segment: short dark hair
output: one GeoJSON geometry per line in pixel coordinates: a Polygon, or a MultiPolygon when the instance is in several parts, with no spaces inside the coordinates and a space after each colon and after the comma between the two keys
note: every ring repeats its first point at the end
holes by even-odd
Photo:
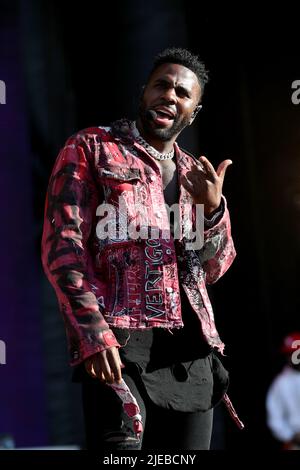
{"type": "Polygon", "coordinates": [[[159,53],[154,59],[153,64],[150,75],[161,65],[165,63],[171,63],[183,65],[189,69],[194,72],[198,79],[201,89],[201,94],[203,94],[204,88],[207,83],[209,79],[208,72],[204,63],[200,60],[198,56],[192,53],[186,49],[172,47],[174,48],[168,48],[159,53]]]}

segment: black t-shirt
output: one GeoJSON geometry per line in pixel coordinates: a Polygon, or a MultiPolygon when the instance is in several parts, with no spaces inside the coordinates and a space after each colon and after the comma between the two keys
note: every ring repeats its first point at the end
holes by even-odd
{"type": "Polygon", "coordinates": [[[154,328],[147,330],[133,330],[116,328],[112,329],[121,347],[119,351],[121,359],[130,375],[131,364],[137,364],[139,369],[141,378],[149,396],[154,403],[165,408],[186,411],[206,410],[211,407],[213,391],[213,381],[211,348],[203,339],[200,322],[191,307],[183,289],[181,289],[182,312],[184,327],[170,330],[163,328],[154,328]]]}
{"type": "MultiPolygon", "coordinates": [[[[118,352],[125,367],[121,372],[130,375],[134,378],[138,374],[148,395],[152,401],[161,407],[185,412],[206,411],[216,404],[225,392],[228,385],[228,379],[227,372],[203,338],[200,323],[187,298],[185,292],[180,289],[184,327],[177,329],[168,330],[164,328],[154,328],[146,330],[134,330],[111,327],[121,347],[118,352]]],[[[77,382],[91,379],[87,374],[83,365],[76,367],[73,376],[73,381],[77,382]]]]}
{"type": "Polygon", "coordinates": [[[201,326],[196,314],[191,307],[183,289],[180,289],[182,312],[184,327],[173,329],[159,328],[159,327],[143,330],[135,330],[111,327],[121,347],[119,352],[124,362],[135,362],[139,364],[148,371],[167,366],[180,362],[190,361],[205,357],[211,352],[211,347],[207,344],[202,335],[201,326]]]}

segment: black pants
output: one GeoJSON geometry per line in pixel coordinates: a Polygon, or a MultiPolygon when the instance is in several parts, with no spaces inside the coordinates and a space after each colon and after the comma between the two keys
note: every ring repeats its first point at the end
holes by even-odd
{"type": "Polygon", "coordinates": [[[86,431],[86,445],[88,450],[101,452],[108,450],[177,450],[181,449],[202,450],[209,450],[213,417],[213,410],[186,413],[160,408],[151,401],[139,376],[133,374],[129,375],[123,372],[123,377],[138,402],[143,419],[144,431],[139,441],[127,428],[122,427],[122,404],[120,399],[110,387],[97,380],[92,379],[83,381],[83,403],[86,431]]]}

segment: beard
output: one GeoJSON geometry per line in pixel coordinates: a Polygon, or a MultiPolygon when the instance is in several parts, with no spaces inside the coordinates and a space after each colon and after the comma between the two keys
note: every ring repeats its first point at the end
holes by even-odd
{"type": "Polygon", "coordinates": [[[147,115],[148,110],[143,103],[140,103],[139,110],[139,116],[145,133],[150,136],[155,137],[163,141],[170,141],[173,137],[178,135],[189,123],[191,117],[183,117],[175,116],[172,126],[167,128],[158,128],[153,126],[147,115]]]}

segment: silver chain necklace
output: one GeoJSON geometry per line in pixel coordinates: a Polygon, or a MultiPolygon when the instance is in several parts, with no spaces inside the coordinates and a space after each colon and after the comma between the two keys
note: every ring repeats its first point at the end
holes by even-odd
{"type": "Polygon", "coordinates": [[[146,142],[140,134],[136,126],[135,120],[132,124],[132,133],[137,142],[144,147],[149,154],[154,158],[161,161],[164,160],[172,159],[174,156],[174,148],[168,153],[161,153],[156,150],[156,149],[146,142]]]}

